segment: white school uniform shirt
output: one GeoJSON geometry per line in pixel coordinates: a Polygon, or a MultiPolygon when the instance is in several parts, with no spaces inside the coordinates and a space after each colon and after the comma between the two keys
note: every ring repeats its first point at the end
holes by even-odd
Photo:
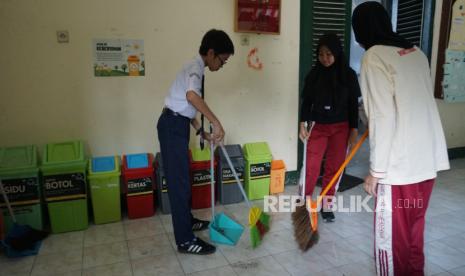
{"type": "Polygon", "coordinates": [[[433,93],[433,89],[428,60],[421,50],[415,47],[413,51],[409,49],[405,50],[397,47],[377,45],[370,48],[363,57],[361,69],[361,88],[366,114],[369,120],[370,162],[370,170],[373,176],[380,178],[379,183],[396,185],[416,183],[437,177],[437,171],[450,169],[446,144],[442,126],[433,93]]]}
{"type": "Polygon", "coordinates": [[[179,71],[169,90],[168,96],[165,99],[165,106],[173,111],[178,113],[186,117],[193,119],[196,115],[197,110],[193,105],[189,103],[186,96],[188,91],[193,91],[201,97],[202,95],[202,78],[204,74],[205,65],[200,54],[198,56],[184,65],[181,71],[179,71]]]}

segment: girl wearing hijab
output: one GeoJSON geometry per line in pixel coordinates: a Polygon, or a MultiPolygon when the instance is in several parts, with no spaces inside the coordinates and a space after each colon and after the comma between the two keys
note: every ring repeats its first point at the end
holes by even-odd
{"type": "Polygon", "coordinates": [[[356,7],[351,20],[357,42],[366,50],[362,60],[361,73],[361,87],[370,136],[370,170],[363,187],[371,195],[376,196],[375,228],[375,251],[377,275],[424,275],[423,237],[426,211],[436,176],[438,171],[449,169],[447,150],[442,126],[433,94],[432,82],[428,62],[422,51],[400,36],[392,31],[391,22],[385,9],[378,2],[366,2],[356,7]]]}
{"type": "MultiPolygon", "coordinates": [[[[323,157],[326,156],[322,186],[323,190],[345,160],[347,147],[355,144],[358,133],[358,98],[361,94],[356,74],[348,65],[345,59],[340,41],[336,34],[325,34],[320,38],[316,53],[318,57],[317,62],[306,77],[303,93],[303,102],[301,107],[299,136],[302,141],[308,138],[306,172],[306,196],[312,194],[318,178],[323,157]],[[313,129],[309,132],[305,125],[308,121],[314,123],[313,129]]],[[[331,199],[335,194],[339,184],[339,180],[329,191],[323,201],[322,216],[327,223],[335,220],[334,214],[331,210],[331,199]]]]}

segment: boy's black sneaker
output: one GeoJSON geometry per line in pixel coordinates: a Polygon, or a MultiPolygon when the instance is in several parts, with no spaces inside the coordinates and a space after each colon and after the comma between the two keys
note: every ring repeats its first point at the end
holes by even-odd
{"type": "Polygon", "coordinates": [[[215,253],[216,249],[216,247],[206,242],[199,238],[194,238],[194,240],[189,242],[184,243],[180,245],[178,245],[178,252],[188,254],[206,255],[215,253]]]}
{"type": "Polygon", "coordinates": [[[204,230],[208,228],[210,222],[209,221],[205,221],[195,218],[193,218],[192,221],[192,230],[195,231],[200,231],[204,230]]]}
{"type": "Polygon", "coordinates": [[[324,221],[327,222],[334,222],[335,218],[334,213],[331,211],[327,211],[321,210],[321,214],[324,221]]]}

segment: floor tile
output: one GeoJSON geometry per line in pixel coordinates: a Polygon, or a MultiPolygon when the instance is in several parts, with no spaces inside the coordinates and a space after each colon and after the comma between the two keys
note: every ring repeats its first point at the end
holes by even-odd
{"type": "Polygon", "coordinates": [[[264,257],[255,259],[251,259],[247,261],[238,262],[231,265],[233,269],[238,275],[249,276],[269,276],[274,275],[279,276],[290,275],[285,269],[285,268],[278,263],[276,259],[271,256],[264,257]]]}
{"type": "Polygon", "coordinates": [[[132,276],[132,270],[131,265],[129,261],[124,261],[126,262],[121,262],[108,265],[99,266],[91,268],[86,269],[82,272],[82,276],[111,276],[115,275],[122,276],[132,276]]]}
{"type": "Polygon", "coordinates": [[[329,269],[333,267],[330,263],[321,256],[310,250],[304,253],[299,250],[295,250],[289,251],[282,253],[272,255],[291,275],[313,275],[314,273],[329,269]]]}
{"type": "Polygon", "coordinates": [[[156,275],[177,276],[181,276],[185,275],[179,262],[175,255],[173,254],[171,255],[167,255],[153,256],[135,260],[131,260],[133,275],[135,276],[156,275]]]}
{"type": "Polygon", "coordinates": [[[220,268],[215,268],[198,272],[190,274],[186,274],[189,276],[235,276],[237,275],[234,271],[231,266],[227,265],[229,266],[218,267],[220,268]]]}
{"type": "Polygon", "coordinates": [[[39,253],[39,255],[46,254],[56,253],[66,251],[82,249],[83,247],[84,235],[84,231],[77,231],[75,232],[64,233],[56,234],[50,234],[47,238],[43,240],[39,253]]]}
{"type": "Polygon", "coordinates": [[[84,233],[84,247],[87,247],[101,244],[112,243],[126,240],[123,224],[121,221],[116,223],[97,225],[92,226],[94,227],[89,227],[84,233]]]}
{"type": "Polygon", "coordinates": [[[80,250],[75,250],[63,252],[49,254],[39,255],[36,258],[31,275],[47,275],[61,274],[78,270],[82,269],[83,259],[83,249],[78,249],[80,250]]]}
{"type": "Polygon", "coordinates": [[[154,236],[130,240],[128,242],[129,254],[131,260],[143,258],[151,256],[156,256],[168,254],[174,254],[174,250],[172,245],[169,240],[167,234],[163,233],[163,234],[154,235],[154,236]]]}
{"type": "Polygon", "coordinates": [[[129,260],[128,246],[126,241],[122,241],[124,242],[119,242],[88,247],[84,248],[83,264],[83,268],[87,269],[92,267],[105,265],[117,263],[129,260]]]}
{"type": "Polygon", "coordinates": [[[434,241],[425,244],[425,254],[427,261],[435,264],[439,266],[445,270],[452,270],[463,266],[465,258],[465,253],[464,253],[438,241],[434,241]]]}
{"type": "Polygon", "coordinates": [[[160,218],[144,218],[140,219],[136,219],[127,221],[124,222],[124,227],[126,235],[127,240],[135,239],[143,237],[149,237],[157,234],[161,234],[165,232],[160,218]]]}
{"type": "Polygon", "coordinates": [[[1,256],[0,257],[0,274],[1,276],[18,275],[28,275],[30,274],[33,267],[34,262],[37,257],[38,256],[31,256],[19,258],[7,258],[7,257],[3,255],[1,256]]]}

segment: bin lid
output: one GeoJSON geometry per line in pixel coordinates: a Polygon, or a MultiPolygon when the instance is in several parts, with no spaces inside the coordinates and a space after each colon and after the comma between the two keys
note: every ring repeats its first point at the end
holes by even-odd
{"type": "Polygon", "coordinates": [[[201,161],[206,161],[210,160],[210,148],[206,146],[202,151],[200,148],[197,148],[191,149],[192,157],[192,161],[196,162],[201,161]]]}
{"type": "MultiPolygon", "coordinates": [[[[236,158],[243,158],[243,154],[241,146],[237,144],[238,145],[225,145],[225,148],[228,154],[231,159],[236,158]]],[[[223,152],[219,146],[217,149],[218,153],[219,151],[220,159],[224,160],[222,159],[226,160],[225,156],[224,156],[223,152]]]]}
{"type": "Polygon", "coordinates": [[[91,167],[91,172],[108,172],[115,171],[116,167],[115,156],[106,156],[104,157],[98,157],[92,158],[91,167]]]}
{"type": "Polygon", "coordinates": [[[286,169],[286,168],[285,164],[283,160],[272,160],[271,165],[271,169],[274,170],[286,169]]]}
{"type": "Polygon", "coordinates": [[[85,161],[84,154],[84,149],[82,141],[70,141],[68,142],[55,143],[47,144],[46,146],[44,158],[44,165],[51,163],[65,162],[76,161],[85,161]]]}
{"type": "Polygon", "coordinates": [[[33,168],[37,168],[37,153],[35,145],[27,145],[29,146],[8,147],[0,148],[0,172],[8,170],[16,169],[33,168]]]}
{"type": "Polygon", "coordinates": [[[244,146],[244,154],[245,158],[250,160],[253,159],[270,159],[272,158],[270,149],[269,148],[267,143],[265,142],[256,142],[254,143],[246,143],[244,146]]]}
{"type": "Polygon", "coordinates": [[[125,156],[127,164],[127,168],[130,169],[146,168],[149,167],[148,153],[141,153],[139,154],[130,154],[125,156]]]}

